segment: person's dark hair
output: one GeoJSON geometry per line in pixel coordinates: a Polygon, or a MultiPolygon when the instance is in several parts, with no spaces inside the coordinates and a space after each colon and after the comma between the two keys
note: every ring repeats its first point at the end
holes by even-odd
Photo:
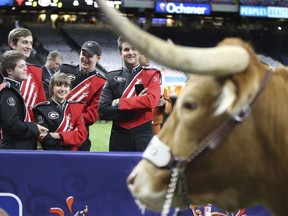
{"type": "Polygon", "coordinates": [[[117,41],[117,46],[119,51],[123,50],[122,49],[122,47],[123,43],[127,42],[127,40],[126,42],[122,36],[119,36],[118,40],[117,41]]]}
{"type": "Polygon", "coordinates": [[[52,51],[48,54],[47,59],[51,59],[51,60],[55,61],[58,56],[60,56],[60,57],[63,61],[63,56],[62,55],[59,51],[55,50],[53,51],[52,51]]]}
{"type": "Polygon", "coordinates": [[[16,66],[18,61],[22,59],[24,60],[26,59],[23,53],[19,51],[11,50],[10,51],[6,51],[1,57],[0,64],[0,69],[2,73],[6,78],[7,76],[7,70],[10,69],[14,69],[16,66]]]}
{"type": "Polygon", "coordinates": [[[23,28],[19,27],[21,28],[16,28],[10,31],[9,35],[8,36],[8,44],[10,47],[10,44],[16,45],[19,40],[20,37],[25,37],[32,36],[32,32],[28,29],[27,28],[23,28]]]}
{"type": "Polygon", "coordinates": [[[72,88],[72,86],[71,81],[68,76],[67,74],[59,72],[60,73],[55,73],[51,78],[49,85],[49,91],[51,98],[53,95],[53,87],[56,85],[60,85],[64,84],[69,86],[71,90],[72,88]]]}

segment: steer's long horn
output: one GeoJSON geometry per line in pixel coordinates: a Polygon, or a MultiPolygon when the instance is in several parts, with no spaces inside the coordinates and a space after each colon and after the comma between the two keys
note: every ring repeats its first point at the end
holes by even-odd
{"type": "Polygon", "coordinates": [[[220,76],[239,72],[244,70],[248,66],[249,60],[249,55],[245,49],[241,47],[231,45],[212,48],[195,48],[176,45],[165,41],[142,30],[122,16],[113,8],[108,7],[105,0],[98,0],[100,8],[113,27],[116,32],[121,35],[137,49],[158,63],[180,71],[188,73],[209,74],[220,76]]]}

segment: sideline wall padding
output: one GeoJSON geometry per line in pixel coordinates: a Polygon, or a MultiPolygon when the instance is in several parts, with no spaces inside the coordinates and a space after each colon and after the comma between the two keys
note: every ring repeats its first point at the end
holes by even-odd
{"type": "MultiPolygon", "coordinates": [[[[133,168],[141,158],[141,153],[108,153],[84,152],[36,151],[0,150],[0,207],[6,210],[10,216],[37,216],[60,215],[62,210],[64,216],[78,215],[88,207],[87,216],[142,216],[141,212],[138,208],[126,185],[126,178],[133,168]],[[54,213],[48,213],[52,207],[54,213]]],[[[145,216],[155,216],[161,214],[145,210],[145,216]]],[[[187,210],[182,215],[193,215],[191,210],[187,210]]]]}

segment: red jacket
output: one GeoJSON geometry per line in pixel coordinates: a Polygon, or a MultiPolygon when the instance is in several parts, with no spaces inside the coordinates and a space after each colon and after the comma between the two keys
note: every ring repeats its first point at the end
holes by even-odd
{"type": "Polygon", "coordinates": [[[42,125],[48,128],[50,132],[58,132],[62,138],[61,141],[53,138],[48,134],[41,142],[43,149],[54,150],[76,150],[86,139],[88,134],[83,118],[82,113],[84,105],[80,103],[66,102],[62,105],[60,105],[52,99],[51,100],[43,103],[41,103],[35,106],[34,111],[35,118],[38,124],[42,125]]]}
{"type": "Polygon", "coordinates": [[[102,91],[100,100],[99,109],[99,114],[101,119],[108,120],[112,120],[116,123],[122,128],[131,129],[141,125],[147,122],[152,121],[154,108],[157,106],[160,98],[160,71],[153,69],[143,69],[140,65],[134,68],[133,72],[129,72],[125,67],[121,70],[114,71],[107,74],[107,81],[102,91]],[[147,90],[147,95],[143,96],[137,96],[135,89],[135,84],[139,84],[142,83],[147,90]],[[111,106],[112,100],[119,98],[119,104],[118,108],[111,106]]]}
{"type": "Polygon", "coordinates": [[[72,89],[67,98],[67,100],[72,101],[80,102],[84,104],[83,116],[86,126],[90,126],[98,120],[98,108],[99,100],[102,88],[105,82],[105,77],[95,70],[87,74],[80,73],[79,66],[75,66],[63,64],[61,68],[61,72],[66,73],[70,79],[72,83],[72,89]]]}
{"type": "Polygon", "coordinates": [[[42,69],[34,65],[27,64],[27,71],[28,79],[24,81],[23,81],[21,86],[20,91],[24,100],[24,102],[27,108],[32,121],[34,120],[34,117],[32,109],[38,103],[46,101],[46,97],[42,80],[42,69]]]}

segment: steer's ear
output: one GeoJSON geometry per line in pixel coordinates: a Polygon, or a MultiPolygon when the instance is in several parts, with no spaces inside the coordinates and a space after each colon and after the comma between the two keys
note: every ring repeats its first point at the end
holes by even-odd
{"type": "Polygon", "coordinates": [[[228,79],[225,82],[222,86],[221,92],[216,103],[216,108],[214,114],[214,116],[220,115],[225,112],[231,116],[239,115],[239,113],[244,112],[248,109],[251,103],[251,102],[257,93],[257,91],[259,83],[251,81],[250,85],[242,86],[241,90],[238,85],[237,85],[232,81],[228,79]]]}
{"type": "Polygon", "coordinates": [[[227,80],[224,84],[221,91],[220,95],[216,103],[216,109],[214,113],[214,116],[216,116],[220,115],[225,112],[231,113],[232,111],[233,113],[233,104],[236,99],[236,92],[237,90],[235,85],[231,80],[227,80]]]}

